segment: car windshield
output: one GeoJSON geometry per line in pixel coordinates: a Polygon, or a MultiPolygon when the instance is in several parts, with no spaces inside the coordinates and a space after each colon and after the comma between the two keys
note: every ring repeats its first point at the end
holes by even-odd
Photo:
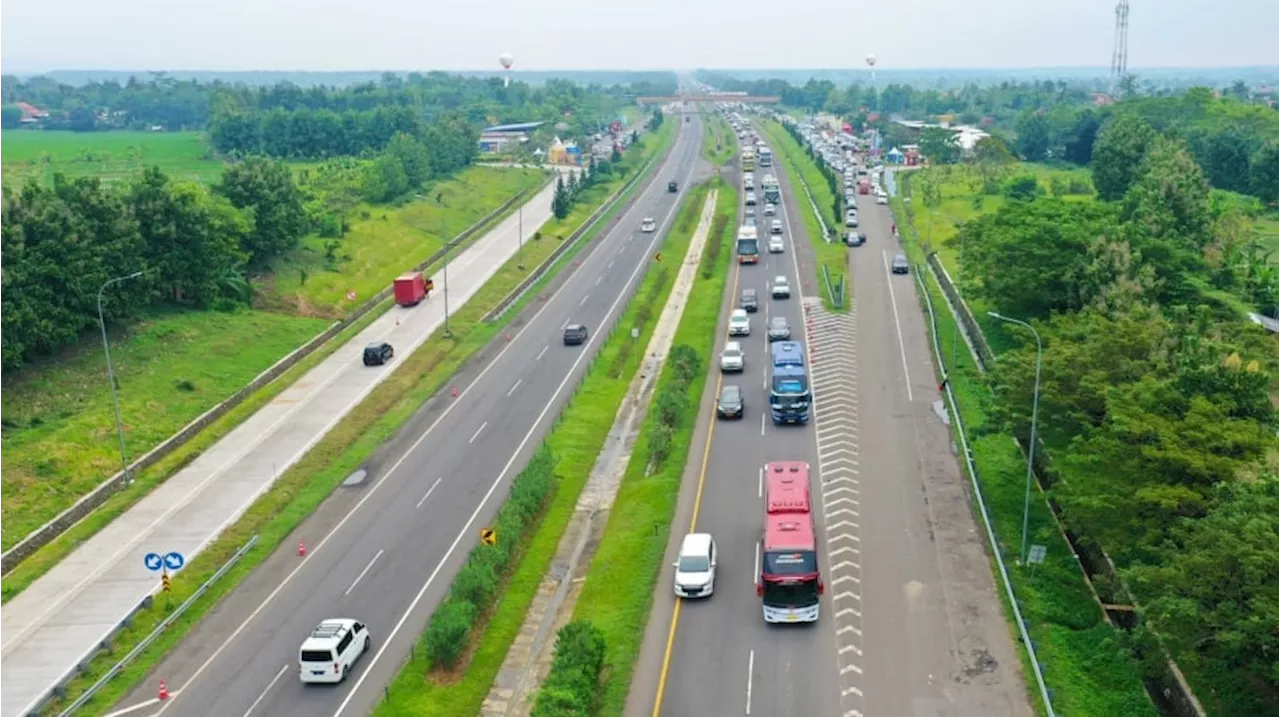
{"type": "Polygon", "coordinates": [[[735,347],[725,347],[723,354],[724,356],[730,358],[736,358],[741,356],[741,352],[739,348],[735,347]]]}
{"type": "Polygon", "coordinates": [[[705,556],[682,556],[679,560],[677,570],[686,573],[699,573],[708,572],[710,568],[710,560],[705,556]]]}
{"type": "Polygon", "coordinates": [[[788,328],[788,326],[785,319],[779,318],[774,318],[771,323],[773,329],[784,329],[788,328]]]}
{"type": "Polygon", "coordinates": [[[735,386],[730,386],[723,389],[720,400],[725,403],[737,403],[740,399],[740,394],[739,389],[735,386]]]}

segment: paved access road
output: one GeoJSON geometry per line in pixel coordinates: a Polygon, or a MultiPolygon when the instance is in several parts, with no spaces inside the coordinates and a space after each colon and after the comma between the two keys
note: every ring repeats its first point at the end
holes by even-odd
{"type": "MultiPolygon", "coordinates": [[[[829,589],[821,602],[822,620],[810,625],[772,626],[763,622],[761,602],[756,593],[756,548],[763,526],[762,470],[765,463],[777,460],[808,461],[815,481],[819,465],[812,425],[775,426],[768,414],[767,376],[770,359],[766,329],[769,317],[784,316],[792,327],[794,340],[806,341],[801,306],[815,297],[812,275],[813,254],[786,180],[780,177],[785,202],[778,207],[788,245],[784,254],[767,254],[770,218],[763,216],[763,204],[756,209],[761,241],[761,259],[758,265],[733,265],[715,347],[715,358],[701,410],[702,424],[696,433],[669,545],[667,563],[674,562],[679,543],[695,519],[694,531],[712,533],[720,550],[715,594],[708,600],[686,600],[680,604],[669,655],[665,655],[675,606],[669,567],[660,576],[645,647],[626,713],[638,715],[659,714],[654,708],[657,682],[663,681],[660,714],[673,717],[692,715],[837,715],[839,704],[834,643],[829,625],[832,606],[829,589]],[[752,336],[740,339],[748,356],[744,373],[719,375],[718,356],[727,338],[727,318],[743,288],[756,288],[762,307],[752,318],[752,336]],[[746,415],[741,421],[714,420],[714,399],[722,384],[740,384],[747,399],[746,415]],[[786,275],[792,284],[793,298],[773,300],[767,289],[776,275],[786,275]]],[[[821,537],[824,517],[816,509],[814,516],[821,537]]],[[[767,172],[779,170],[755,169],[757,183],[767,172]]],[[[741,185],[740,174],[730,178],[741,185]]]]}
{"type": "MultiPolygon", "coordinates": [[[[179,552],[189,562],[382,381],[397,363],[372,369],[361,364],[362,347],[373,340],[388,340],[402,357],[425,341],[443,323],[445,289],[454,311],[467,300],[518,250],[520,218],[514,213],[449,261],[448,283],[440,270],[433,277],[437,292],[416,307],[388,311],[185,467],[84,543],[0,610],[0,631],[3,656],[0,713],[7,717],[25,714],[159,585],[159,576],[145,569],[143,559],[148,552],[179,552]]],[[[536,227],[549,218],[554,183],[540,191],[522,208],[527,225],[536,227]]]]}
{"type": "Polygon", "coordinates": [[[631,208],[598,241],[556,293],[530,307],[528,319],[486,351],[487,357],[458,379],[459,397],[447,392],[427,403],[407,428],[368,463],[369,475],[359,486],[342,488],[176,649],[121,708],[154,699],[156,685],[163,677],[177,697],[132,714],[306,716],[367,714],[396,673],[483,526],[495,514],[513,478],[536,449],[635,288],[686,189],[698,159],[701,127],[696,118],[682,128],[670,155],[631,208]],[[334,688],[299,683],[297,653],[302,640],[319,621],[332,617],[354,617],[369,624],[374,648],[357,663],[347,682],[334,688]],[[561,328],[569,322],[583,322],[593,330],[589,344],[567,348],[561,341],[561,328]],[[638,230],[645,215],[659,220],[658,232],[646,235],[638,230]],[[295,545],[300,538],[308,541],[308,556],[299,559],[295,545]],[[680,194],[667,193],[668,180],[680,181],[680,194]]]}
{"type": "MultiPolygon", "coordinates": [[[[874,197],[859,197],[861,229],[870,236],[867,246],[849,251],[855,310],[846,315],[827,314],[815,300],[820,287],[800,285],[805,299],[765,303],[771,315],[783,314],[798,328],[803,300],[813,321],[807,343],[815,394],[815,418],[807,427],[776,427],[759,419],[764,410],[765,337],[752,336],[746,343],[753,359],[740,382],[754,400],[741,424],[714,420],[714,392],[723,381],[711,375],[668,549],[670,563],[693,518],[696,531],[713,533],[720,549],[716,593],[710,600],[675,602],[669,569],[659,578],[654,609],[627,708],[627,715],[681,717],[693,714],[790,716],[1029,715],[1017,661],[969,506],[964,480],[949,449],[950,438],[933,405],[938,399],[925,324],[911,276],[889,275],[888,261],[896,250],[887,207],[874,205],[874,197]],[[818,623],[806,626],[766,626],[754,590],[754,549],[764,520],[759,470],[772,460],[808,460],[826,589],[818,623]]],[[[744,285],[764,289],[772,274],[787,272],[812,285],[812,251],[804,233],[802,212],[811,211],[800,186],[778,170],[790,247],[787,255],[769,257],[760,267],[736,267],[722,316],[717,353],[725,341],[725,320],[744,285]]]]}

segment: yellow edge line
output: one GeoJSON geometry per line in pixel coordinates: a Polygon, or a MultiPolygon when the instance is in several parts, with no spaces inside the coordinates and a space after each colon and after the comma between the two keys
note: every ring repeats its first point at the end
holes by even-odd
{"type": "MultiPolygon", "coordinates": [[[[669,632],[661,666],[652,715],[654,717],[660,716],[665,686],[678,625],[681,607],[681,600],[677,598],[674,605],[669,632]]],[[[713,410],[701,464],[689,532],[696,532],[696,528],[709,460],[716,424],[716,418],[713,410]]],[[[730,296],[736,296],[739,284],[741,265],[735,263],[733,287],[730,296]]],[[[723,381],[723,374],[719,374],[716,383],[716,394],[718,397],[723,381]]]]}

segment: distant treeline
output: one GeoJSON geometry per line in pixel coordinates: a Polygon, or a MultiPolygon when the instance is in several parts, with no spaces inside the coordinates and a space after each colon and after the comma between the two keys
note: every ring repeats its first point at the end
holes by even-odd
{"type": "Polygon", "coordinates": [[[192,182],[174,182],[155,167],[125,185],[106,186],[97,178],[68,179],[58,174],[49,188],[30,182],[17,194],[6,193],[3,204],[0,246],[4,259],[2,334],[2,361],[5,371],[17,368],[34,356],[49,354],[77,340],[87,328],[97,325],[98,292],[107,280],[141,271],[144,275],[121,282],[102,293],[102,307],[108,320],[126,317],[142,307],[159,303],[218,308],[247,304],[251,294],[247,274],[297,245],[309,224],[302,197],[286,164],[256,157],[227,168],[220,183],[211,190],[192,182]]]}

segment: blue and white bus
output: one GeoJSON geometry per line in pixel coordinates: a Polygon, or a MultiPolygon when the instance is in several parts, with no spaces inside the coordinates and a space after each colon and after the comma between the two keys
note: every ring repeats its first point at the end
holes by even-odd
{"type": "Polygon", "coordinates": [[[805,423],[809,420],[812,395],[805,365],[803,345],[798,341],[780,341],[774,343],[771,348],[773,361],[770,383],[770,409],[772,418],[775,424],[792,423],[805,423]]]}

